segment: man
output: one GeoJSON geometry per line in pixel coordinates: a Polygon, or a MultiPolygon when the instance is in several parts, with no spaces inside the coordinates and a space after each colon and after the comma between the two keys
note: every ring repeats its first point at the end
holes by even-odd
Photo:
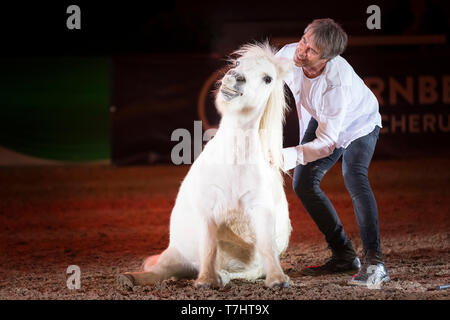
{"type": "Polygon", "coordinates": [[[286,81],[294,96],[300,121],[300,131],[301,145],[283,149],[284,166],[285,170],[294,168],[293,187],[304,206],[324,236],[333,255],[324,265],[303,268],[302,273],[309,275],[319,275],[337,273],[356,273],[350,281],[351,284],[362,285],[380,284],[389,280],[389,276],[385,268],[381,251],[377,204],[368,180],[368,170],[382,124],[377,99],[345,59],[340,56],[345,49],[347,42],[347,35],[341,27],[331,19],[317,19],[307,26],[300,42],[287,45],[278,52],[277,56],[292,59],[295,65],[293,71],[286,81]],[[341,157],[345,185],[351,196],[363,246],[363,257],[362,266],[350,241],[347,237],[336,211],[327,197],[320,188],[320,183],[325,174],[341,157]]]}

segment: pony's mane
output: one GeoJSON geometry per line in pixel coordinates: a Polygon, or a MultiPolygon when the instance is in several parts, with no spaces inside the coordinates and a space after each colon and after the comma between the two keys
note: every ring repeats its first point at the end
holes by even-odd
{"type": "Polygon", "coordinates": [[[259,43],[259,42],[250,43],[242,45],[240,48],[232,53],[232,56],[245,57],[256,57],[254,58],[264,57],[272,61],[275,57],[276,51],[267,41],[259,43]]]}

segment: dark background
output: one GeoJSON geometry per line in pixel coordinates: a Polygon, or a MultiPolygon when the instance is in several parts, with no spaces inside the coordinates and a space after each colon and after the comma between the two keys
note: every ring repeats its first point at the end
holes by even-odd
{"type": "Polygon", "coordinates": [[[279,36],[300,36],[307,23],[317,18],[330,17],[341,23],[350,35],[398,34],[448,34],[450,6],[443,0],[353,1],[242,1],[238,2],[220,1],[129,1],[117,2],[95,1],[74,1],[32,1],[10,2],[2,4],[0,24],[2,43],[2,55],[51,55],[72,54],[100,55],[140,53],[220,53],[235,49],[238,44],[254,39],[259,40],[279,36]],[[73,4],[79,5],[82,13],[82,29],[74,31],[66,29],[66,8],[73,4]],[[375,4],[381,8],[382,24],[381,30],[370,30],[366,28],[367,6],[375,4]],[[414,24],[415,15],[419,17],[420,23],[414,24]]]}
{"type": "MultiPolygon", "coordinates": [[[[434,35],[446,35],[446,43],[426,45],[350,46],[343,55],[361,77],[378,77],[388,86],[391,77],[405,87],[408,76],[414,78],[413,103],[399,96],[395,105],[387,103],[380,105],[385,130],[381,136],[375,157],[399,157],[432,154],[449,155],[449,105],[443,99],[443,77],[450,74],[449,61],[449,6],[446,1],[286,1],[278,2],[248,1],[239,2],[219,1],[104,2],[92,1],[20,2],[2,4],[0,22],[1,49],[0,54],[0,146],[40,158],[82,162],[108,158],[116,165],[170,163],[170,152],[176,143],[170,139],[173,130],[184,127],[193,134],[194,121],[199,119],[197,108],[200,91],[213,72],[224,66],[226,56],[240,45],[250,41],[299,38],[307,24],[317,18],[330,17],[340,23],[351,37],[434,35]],[[418,103],[417,83],[420,76],[432,76],[437,82],[438,101],[425,105],[418,103]],[[381,30],[368,30],[366,8],[373,3],[381,7],[381,30]],[[81,10],[81,30],[66,29],[67,6],[77,4],[81,10]],[[435,130],[423,131],[425,114],[434,116],[435,130]],[[411,123],[410,114],[418,115],[417,125],[411,123]],[[415,126],[421,130],[410,130],[410,126],[415,126]]],[[[293,111],[289,114],[285,134],[285,146],[298,143],[295,108],[292,103],[293,111]]],[[[205,103],[211,124],[218,124],[210,93],[205,103]]],[[[389,87],[383,93],[383,101],[389,101],[389,87]]]]}

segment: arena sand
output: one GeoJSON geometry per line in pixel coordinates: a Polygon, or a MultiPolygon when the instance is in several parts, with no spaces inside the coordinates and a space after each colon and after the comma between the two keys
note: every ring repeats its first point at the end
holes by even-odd
{"type": "MultiPolygon", "coordinates": [[[[435,290],[436,286],[450,283],[450,216],[448,200],[450,196],[450,160],[443,158],[408,160],[374,160],[370,172],[371,183],[378,202],[382,245],[387,268],[392,280],[380,289],[372,289],[347,285],[349,274],[317,277],[302,276],[299,272],[303,266],[323,263],[330,255],[322,236],[291,189],[291,178],[286,176],[286,189],[293,229],[288,250],[281,257],[282,267],[291,279],[291,287],[283,289],[268,289],[263,286],[263,279],[252,282],[237,280],[218,290],[194,289],[192,280],[168,280],[154,285],[129,289],[121,288],[116,281],[116,275],[123,272],[137,270],[145,257],[162,251],[168,245],[170,212],[174,203],[179,185],[188,170],[187,166],[155,166],[133,167],[91,166],[0,167],[0,299],[44,299],[48,300],[107,299],[225,299],[287,299],[291,300],[330,299],[428,299],[449,300],[450,290],[435,290]],[[81,271],[81,289],[69,290],[66,283],[69,276],[66,272],[68,265],[78,265],[81,271]]],[[[362,248],[350,198],[344,186],[340,162],[327,175],[322,183],[322,188],[336,207],[347,232],[359,254],[362,248]]]]}

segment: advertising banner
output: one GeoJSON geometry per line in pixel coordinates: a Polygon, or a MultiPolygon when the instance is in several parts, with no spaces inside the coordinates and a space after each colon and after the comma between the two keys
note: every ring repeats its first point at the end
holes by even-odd
{"type": "MultiPolygon", "coordinates": [[[[207,130],[216,128],[221,118],[214,107],[214,90],[226,64],[226,57],[219,55],[174,55],[126,56],[113,58],[112,101],[111,113],[112,125],[112,162],[118,165],[156,163],[191,164],[211,135],[207,130]]],[[[449,150],[450,122],[450,67],[446,61],[450,52],[440,49],[414,47],[396,48],[373,48],[369,50],[353,48],[343,55],[378,98],[383,125],[374,157],[396,157],[447,154],[449,150]],[[441,61],[440,67],[436,69],[436,61],[441,61]]],[[[292,96],[288,93],[291,110],[288,115],[284,133],[285,147],[298,144],[298,121],[292,96]]]]}

